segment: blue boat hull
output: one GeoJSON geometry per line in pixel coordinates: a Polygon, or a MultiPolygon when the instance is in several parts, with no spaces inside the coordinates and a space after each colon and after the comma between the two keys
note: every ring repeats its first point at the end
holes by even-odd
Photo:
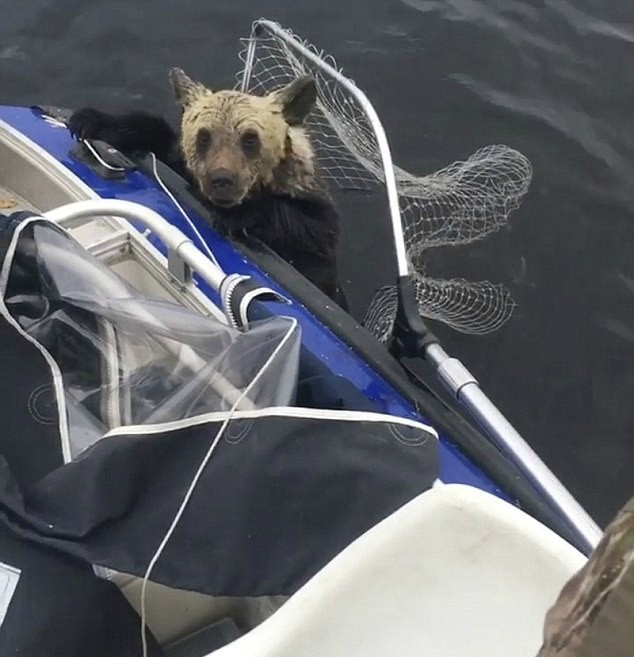
{"type": "MultiPolygon", "coordinates": [[[[485,473],[484,468],[457,446],[457,438],[438,427],[438,422],[417,410],[418,405],[371,366],[368,361],[304,305],[294,300],[291,294],[230,243],[216,233],[202,216],[191,210],[189,216],[225,271],[246,274],[278,291],[294,302],[283,306],[283,313],[297,319],[302,328],[304,348],[335,376],[357,390],[363,397],[367,408],[380,412],[417,420],[437,427],[440,438],[441,481],[471,485],[517,504],[517,496],[509,493],[499,481],[485,473]]],[[[139,171],[130,172],[120,181],[106,180],[98,175],[88,166],[71,157],[70,152],[75,144],[67,129],[55,126],[43,119],[40,113],[35,109],[0,106],[0,119],[37,144],[101,197],[134,201],[155,210],[197,243],[198,239],[170,199],[154,181],[139,171]]],[[[200,281],[200,289],[217,303],[217,293],[200,281]]],[[[161,242],[150,237],[153,243],[164,254],[165,248],[161,242]]],[[[281,312],[274,304],[269,306],[271,312],[281,312]]],[[[380,344],[376,342],[376,350],[385,351],[380,344]]],[[[533,491],[538,498],[539,492],[533,491]]]]}

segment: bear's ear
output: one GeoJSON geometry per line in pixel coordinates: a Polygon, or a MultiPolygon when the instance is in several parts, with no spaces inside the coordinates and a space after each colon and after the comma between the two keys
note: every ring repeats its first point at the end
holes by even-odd
{"type": "Polygon", "coordinates": [[[283,116],[290,126],[301,125],[312,109],[317,99],[317,89],[315,81],[311,76],[303,76],[296,79],[283,88],[273,93],[275,102],[281,104],[283,116]]]}
{"type": "Polygon", "coordinates": [[[180,68],[172,68],[169,73],[169,77],[173,92],[178,103],[184,107],[191,103],[191,101],[205,89],[204,85],[193,80],[180,68]]]}

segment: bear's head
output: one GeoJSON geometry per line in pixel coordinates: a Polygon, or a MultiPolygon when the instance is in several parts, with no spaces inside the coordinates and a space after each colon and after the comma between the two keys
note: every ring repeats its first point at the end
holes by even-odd
{"type": "Polygon", "coordinates": [[[186,165],[203,195],[217,206],[229,207],[238,205],[251,195],[263,190],[275,192],[297,192],[314,184],[313,153],[307,136],[302,127],[303,122],[313,107],[317,96],[315,81],[309,77],[298,78],[283,88],[264,96],[257,96],[232,90],[214,91],[188,77],[181,69],[171,69],[170,80],[175,96],[182,108],[181,131],[181,148],[186,165]]]}

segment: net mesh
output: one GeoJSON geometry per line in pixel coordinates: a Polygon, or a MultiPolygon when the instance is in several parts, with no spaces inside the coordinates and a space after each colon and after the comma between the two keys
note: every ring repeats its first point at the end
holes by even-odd
{"type": "MultiPolygon", "coordinates": [[[[407,255],[414,280],[419,310],[422,316],[440,321],[463,333],[480,334],[496,330],[510,318],[514,307],[509,291],[503,285],[487,282],[469,282],[460,278],[444,280],[427,277],[425,270],[425,252],[432,248],[469,244],[497,230],[506,223],[511,212],[518,207],[529,186],[533,170],[528,159],[516,150],[503,145],[493,145],[480,149],[467,158],[428,175],[416,176],[394,165],[393,172],[397,185],[407,255]]],[[[251,93],[265,94],[283,86],[300,75],[310,74],[314,77],[318,91],[317,106],[305,123],[315,150],[317,165],[324,181],[344,191],[380,191],[384,189],[385,177],[380,147],[369,116],[353,92],[319,63],[325,63],[341,73],[334,59],[289,31],[283,31],[290,42],[271,32],[257,20],[251,36],[243,40],[240,55],[243,66],[237,77],[239,87],[251,93]],[[317,62],[303,52],[302,47],[318,58],[317,62]]],[[[388,341],[392,333],[397,304],[396,287],[386,286],[377,290],[366,312],[363,323],[381,341],[388,341]]]]}

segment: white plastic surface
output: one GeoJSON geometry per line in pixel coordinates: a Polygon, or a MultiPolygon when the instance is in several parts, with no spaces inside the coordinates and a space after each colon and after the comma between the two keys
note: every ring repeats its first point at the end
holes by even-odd
{"type": "Polygon", "coordinates": [[[495,497],[464,485],[440,485],[416,498],[355,541],[299,590],[280,610],[245,636],[210,654],[214,657],[535,657],[541,643],[544,615],[569,577],[585,564],[585,557],[558,536],[526,514],[495,497]]]}

